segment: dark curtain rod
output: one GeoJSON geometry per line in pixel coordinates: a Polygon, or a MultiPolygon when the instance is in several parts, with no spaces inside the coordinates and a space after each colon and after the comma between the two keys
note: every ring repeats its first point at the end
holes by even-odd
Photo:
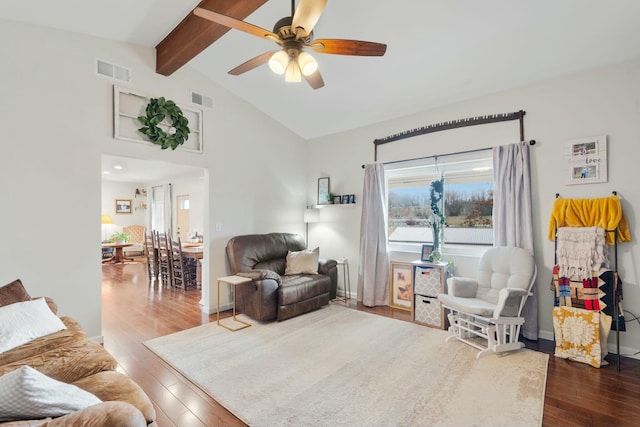
{"type": "MultiPolygon", "coordinates": [[[[384,165],[392,164],[409,161],[430,159],[432,158],[437,160],[440,157],[454,156],[455,155],[466,154],[484,151],[491,150],[491,147],[485,148],[469,150],[443,154],[439,155],[435,155],[422,157],[418,157],[409,159],[399,160],[387,162],[383,162],[384,165]]],[[[528,144],[532,146],[536,144],[536,140],[530,140],[528,144]]],[[[360,166],[364,169],[366,165],[362,164],[364,165],[360,166]]]]}
{"type": "Polygon", "coordinates": [[[435,132],[457,128],[504,121],[517,120],[521,120],[526,113],[522,110],[517,112],[480,116],[456,120],[429,125],[402,132],[385,137],[376,139],[372,142],[376,145],[384,144],[398,140],[435,132]]]}
{"type": "Polygon", "coordinates": [[[520,124],[520,141],[524,141],[524,124],[523,119],[526,111],[521,110],[517,112],[480,116],[456,120],[429,125],[402,132],[374,140],[374,161],[377,161],[377,150],[379,145],[399,140],[440,131],[470,126],[515,120],[519,120],[520,124]]]}

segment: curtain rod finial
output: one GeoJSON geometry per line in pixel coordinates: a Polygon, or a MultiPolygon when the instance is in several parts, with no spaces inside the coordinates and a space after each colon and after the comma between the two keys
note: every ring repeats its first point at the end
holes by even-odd
{"type": "Polygon", "coordinates": [[[534,145],[536,144],[536,141],[532,139],[532,140],[529,141],[529,145],[533,146],[534,145]]]}

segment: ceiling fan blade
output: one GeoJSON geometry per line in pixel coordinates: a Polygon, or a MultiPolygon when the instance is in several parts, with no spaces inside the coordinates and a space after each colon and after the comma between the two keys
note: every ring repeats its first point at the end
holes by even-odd
{"type": "Polygon", "coordinates": [[[197,7],[193,11],[194,15],[195,15],[230,28],[236,29],[255,36],[275,41],[279,41],[279,37],[272,32],[263,28],[245,22],[232,17],[203,8],[197,7]]]}
{"type": "Polygon", "coordinates": [[[236,67],[228,72],[228,74],[235,75],[239,75],[251,70],[255,68],[268,62],[270,58],[276,51],[268,51],[253,58],[236,67]]]}
{"type": "Polygon", "coordinates": [[[384,56],[387,47],[386,44],[365,41],[338,39],[317,39],[307,46],[318,53],[363,56],[384,56]]]}
{"type": "Polygon", "coordinates": [[[308,76],[303,76],[304,78],[309,84],[313,89],[318,89],[324,86],[324,82],[320,73],[318,69],[315,72],[308,76]]]}
{"type": "Polygon", "coordinates": [[[293,17],[291,27],[296,34],[296,40],[305,37],[310,34],[320,17],[326,5],[327,0],[300,0],[300,1],[293,17]]]}

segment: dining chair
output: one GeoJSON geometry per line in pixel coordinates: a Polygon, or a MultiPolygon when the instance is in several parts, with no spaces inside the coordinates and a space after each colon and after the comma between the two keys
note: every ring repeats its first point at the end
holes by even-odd
{"type": "Polygon", "coordinates": [[[157,232],[155,237],[156,241],[155,247],[157,252],[157,259],[159,274],[159,278],[165,287],[171,287],[173,279],[171,256],[172,257],[168,234],[163,232],[157,232]]]}
{"type": "Polygon", "coordinates": [[[147,260],[148,270],[148,275],[150,281],[153,278],[158,278],[158,271],[157,252],[155,247],[155,243],[154,232],[145,229],[144,234],[145,255],[147,260]]]}
{"type": "Polygon", "coordinates": [[[182,251],[182,246],[180,237],[178,237],[177,241],[169,238],[171,248],[172,278],[172,282],[174,287],[182,289],[185,291],[190,287],[196,287],[196,267],[186,259],[182,251]]]}

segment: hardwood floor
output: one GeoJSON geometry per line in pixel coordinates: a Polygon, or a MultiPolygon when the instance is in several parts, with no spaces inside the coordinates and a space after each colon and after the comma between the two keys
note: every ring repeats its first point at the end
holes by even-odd
{"type": "MultiPolygon", "coordinates": [[[[119,369],[134,379],[150,397],[157,409],[157,422],[160,427],[179,426],[245,426],[242,422],[142,345],[143,341],[214,321],[216,316],[202,314],[198,305],[201,292],[192,290],[185,293],[180,290],[164,289],[156,283],[148,283],[145,263],[120,265],[103,265],[102,293],[103,297],[103,334],[106,347],[119,362],[119,369]]],[[[616,371],[615,358],[610,355],[608,359],[612,365],[597,369],[581,363],[550,357],[545,398],[543,426],[640,426],[640,361],[622,357],[621,372],[616,371]]],[[[351,301],[352,308],[405,321],[411,320],[408,312],[384,307],[367,308],[351,301]]],[[[528,348],[553,354],[553,343],[549,341],[526,342],[528,348]]],[[[222,313],[227,318],[231,313],[222,313]]]]}

